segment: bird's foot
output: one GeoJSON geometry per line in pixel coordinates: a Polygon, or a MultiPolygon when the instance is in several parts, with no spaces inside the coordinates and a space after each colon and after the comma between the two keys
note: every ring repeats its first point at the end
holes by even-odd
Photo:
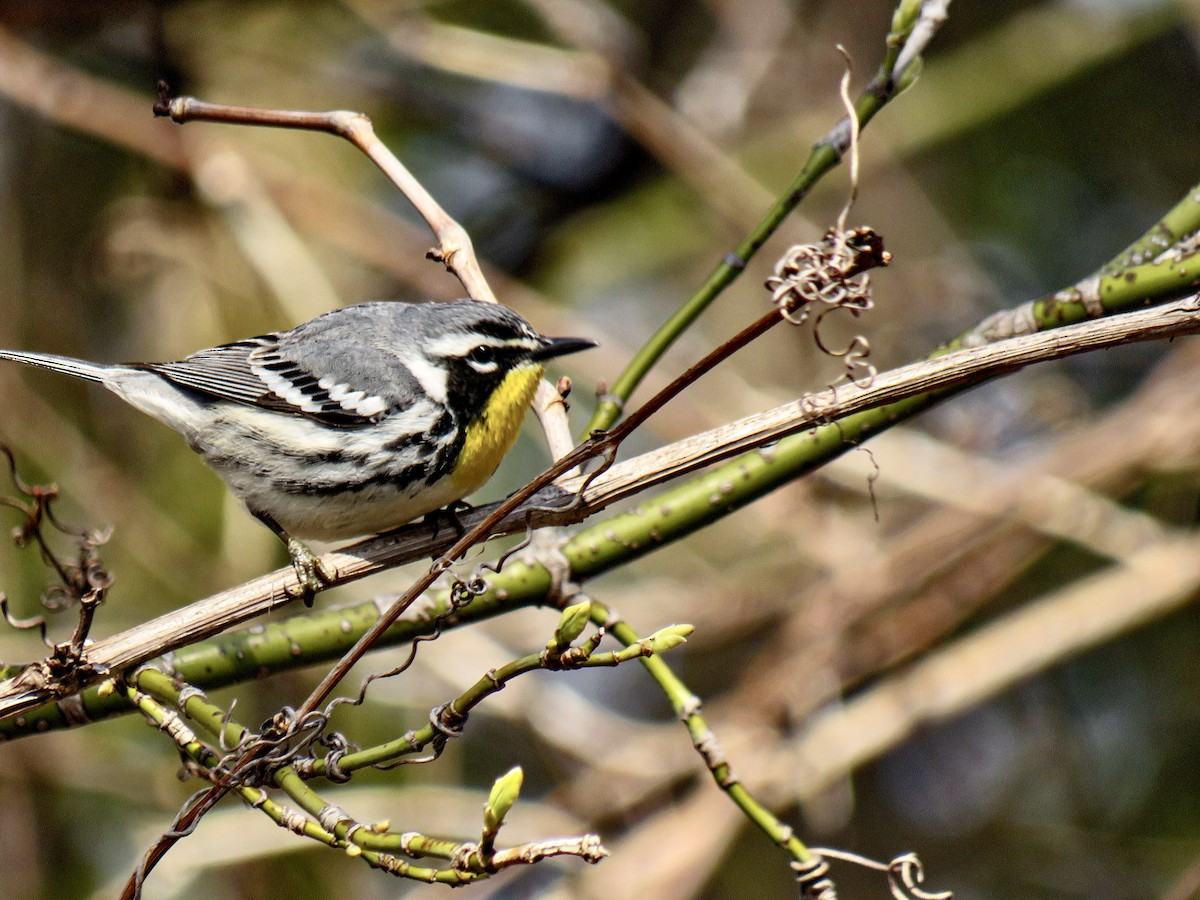
{"type": "Polygon", "coordinates": [[[472,511],[475,507],[461,500],[455,500],[445,507],[426,514],[423,521],[433,527],[433,539],[437,538],[442,522],[448,524],[457,538],[461,538],[465,532],[465,528],[458,514],[472,511]]]}
{"type": "Polygon", "coordinates": [[[287,547],[299,585],[285,588],[285,592],[290,599],[301,599],[306,607],[312,607],[317,593],[325,588],[335,579],[337,573],[328,571],[308,547],[296,539],[288,537],[287,547]]]}

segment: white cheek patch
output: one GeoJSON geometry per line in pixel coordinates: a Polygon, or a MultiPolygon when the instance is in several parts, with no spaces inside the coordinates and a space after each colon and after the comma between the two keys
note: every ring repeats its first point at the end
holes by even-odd
{"type": "Polygon", "coordinates": [[[410,353],[403,356],[403,361],[410,372],[418,381],[426,395],[436,402],[443,405],[447,402],[447,370],[431,362],[420,353],[410,353]]]}

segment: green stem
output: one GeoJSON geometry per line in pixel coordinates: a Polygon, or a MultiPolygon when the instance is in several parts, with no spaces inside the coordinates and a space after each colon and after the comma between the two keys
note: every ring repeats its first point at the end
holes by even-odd
{"type": "MultiPolygon", "coordinates": [[[[667,319],[638,351],[599,402],[583,433],[606,430],[616,422],[633,392],[666,351],[716,298],[741,275],[748,263],[821,178],[839,163],[845,151],[848,131],[840,124],[814,145],[805,163],[786,190],[773,204],[753,230],[713,270],[696,292],[667,319]]],[[[893,69],[898,51],[908,33],[897,29],[911,29],[911,23],[898,17],[887,40],[888,51],[879,70],[854,105],[859,129],[864,128],[884,106],[911,84],[911,80],[893,80],[893,69]]]]}
{"type": "MultiPolygon", "coordinates": [[[[284,792],[310,817],[301,822],[285,807],[274,801],[262,789],[237,784],[230,789],[252,806],[259,809],[279,825],[334,848],[345,848],[353,842],[355,852],[371,865],[402,877],[425,882],[455,885],[471,882],[491,873],[415,866],[390,854],[395,852],[451,858],[462,846],[458,843],[430,838],[415,834],[389,835],[359,824],[347,816],[341,818],[329,829],[315,821],[331,806],[290,766],[282,766],[272,774],[273,783],[284,792]]],[[[164,726],[182,696],[180,685],[167,675],[152,668],[142,668],[133,678],[134,685],[117,689],[127,700],[160,727],[164,726]]],[[[217,740],[235,743],[247,735],[247,729],[229,719],[224,712],[199,694],[193,694],[182,706],[187,717],[217,740]]],[[[217,754],[200,740],[193,740],[178,746],[197,763],[211,768],[221,763],[217,754]]]]}
{"type": "MultiPolygon", "coordinates": [[[[794,831],[757,800],[734,775],[731,767],[701,712],[701,701],[674,672],[660,655],[652,655],[642,659],[642,664],[666,696],[674,711],[687,728],[693,743],[717,785],[730,799],[771,841],[785,850],[799,863],[809,863],[813,858],[811,851],[795,836],[794,831]]],[[[605,627],[627,648],[637,644],[643,639],[623,620],[612,620],[610,611],[593,599],[592,616],[594,622],[605,627]]]]}
{"type": "Polygon", "coordinates": [[[1184,197],[1153,226],[1115,257],[1100,270],[1102,274],[1111,275],[1146,263],[1200,229],[1200,184],[1192,188],[1184,197]]]}
{"type": "MultiPolygon", "coordinates": [[[[577,656],[565,647],[548,660],[541,654],[526,656],[491,670],[455,699],[449,702],[439,713],[440,724],[446,727],[458,728],[466,721],[470,713],[489,697],[497,693],[518,676],[540,670],[571,669],[614,666],[636,659],[646,659],[657,655],[647,643],[637,643],[622,650],[605,653],[592,653],[593,644],[589,641],[577,656]]],[[[391,764],[421,752],[438,740],[441,730],[431,722],[420,729],[408,732],[399,739],[343,755],[338,760],[338,768],[344,772],[351,772],[372,766],[391,764]]],[[[326,760],[318,759],[309,766],[306,774],[323,778],[328,772],[326,760]]]]}

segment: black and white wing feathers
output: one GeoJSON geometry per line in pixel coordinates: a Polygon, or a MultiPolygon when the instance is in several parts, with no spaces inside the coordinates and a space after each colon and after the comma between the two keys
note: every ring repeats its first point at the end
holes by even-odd
{"type": "Polygon", "coordinates": [[[268,390],[261,378],[254,374],[249,363],[250,354],[265,346],[275,346],[278,335],[266,335],[200,351],[182,360],[172,362],[136,364],[130,367],[151,371],[182,387],[188,388],[219,398],[241,403],[258,405],[268,390]]]}
{"type": "Polygon", "coordinates": [[[297,340],[297,331],[274,333],[204,350],[176,362],[140,364],[136,368],[152,371],[179,386],[225,400],[303,416],[331,425],[354,426],[377,422],[385,413],[409,406],[419,395],[413,393],[412,376],[395,356],[367,343],[346,340],[347,335],[337,335],[335,340],[323,340],[320,335],[308,334],[304,340],[297,340]]]}

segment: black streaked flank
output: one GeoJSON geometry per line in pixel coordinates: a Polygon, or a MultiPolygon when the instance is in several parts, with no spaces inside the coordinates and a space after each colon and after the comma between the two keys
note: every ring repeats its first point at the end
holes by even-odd
{"type": "MultiPolygon", "coordinates": [[[[284,493],[296,496],[330,497],[345,494],[355,494],[371,488],[388,487],[401,491],[415,483],[426,471],[427,467],[425,461],[411,463],[395,472],[385,472],[370,476],[355,475],[348,480],[307,481],[303,482],[287,479],[275,479],[272,483],[275,488],[284,493]]],[[[437,478],[444,477],[444,471],[437,478]]]]}

